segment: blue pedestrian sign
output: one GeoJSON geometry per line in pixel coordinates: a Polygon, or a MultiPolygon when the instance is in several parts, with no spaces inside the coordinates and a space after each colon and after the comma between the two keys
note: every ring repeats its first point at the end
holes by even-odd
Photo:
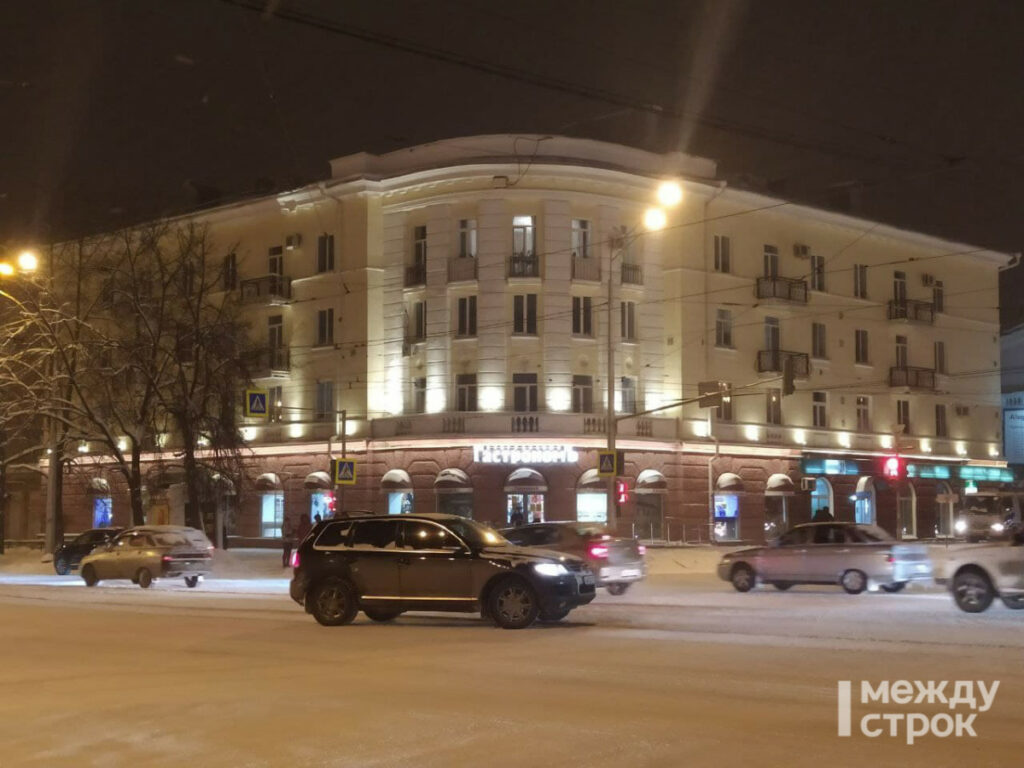
{"type": "Polygon", "coordinates": [[[259,417],[267,417],[268,413],[268,402],[269,394],[267,390],[263,389],[246,389],[245,394],[245,405],[244,414],[246,418],[259,417]]]}
{"type": "Polygon", "coordinates": [[[333,460],[333,479],[335,484],[340,485],[354,485],[356,482],[356,463],[354,459],[341,458],[333,460]]]}

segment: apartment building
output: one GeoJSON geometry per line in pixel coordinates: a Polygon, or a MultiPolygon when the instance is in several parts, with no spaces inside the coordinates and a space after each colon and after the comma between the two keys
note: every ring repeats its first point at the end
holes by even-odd
{"type": "MultiPolygon", "coordinates": [[[[1013,480],[1001,455],[997,273],[1009,256],[730,188],[717,181],[714,162],[678,153],[658,154],[594,141],[554,137],[497,135],[442,141],[382,155],[357,154],[331,161],[331,178],[294,191],[202,212],[218,244],[235,244],[225,259],[225,290],[238,291],[267,354],[256,385],[269,392],[269,418],[248,420],[243,431],[252,449],[251,472],[230,497],[230,532],[245,538],[279,537],[284,517],[329,513],[331,506],[380,512],[449,511],[503,526],[519,511],[528,520],[606,520],[608,482],[597,474],[598,454],[607,445],[610,347],[618,450],[623,450],[625,497],[619,505],[617,529],[646,538],[697,541],[761,540],[827,506],[837,518],[873,522],[904,538],[951,534],[954,508],[968,483],[996,485],[1013,480]],[[658,232],[643,227],[659,183],[677,181],[684,192],[658,232]],[[328,473],[332,455],[356,460],[356,482],[336,489],[328,473]],[[701,382],[729,392],[718,408],[701,408],[695,401],[701,382]],[[780,379],[786,358],[793,361],[797,392],[784,396],[780,379]]],[[[114,519],[125,512],[112,478],[114,519]]]]}

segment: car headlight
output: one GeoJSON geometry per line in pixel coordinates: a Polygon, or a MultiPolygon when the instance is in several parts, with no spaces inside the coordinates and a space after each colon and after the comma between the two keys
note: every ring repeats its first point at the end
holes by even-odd
{"type": "Polygon", "coordinates": [[[1005,529],[1004,523],[996,522],[991,525],[991,530],[996,533],[1002,533],[1005,529]]]}
{"type": "Polygon", "coordinates": [[[535,571],[540,575],[545,576],[552,577],[564,575],[568,573],[568,571],[561,563],[538,563],[533,566],[535,571]]]}
{"type": "Polygon", "coordinates": [[[968,525],[965,520],[958,520],[955,524],[954,528],[957,533],[963,533],[967,531],[968,525]]]}

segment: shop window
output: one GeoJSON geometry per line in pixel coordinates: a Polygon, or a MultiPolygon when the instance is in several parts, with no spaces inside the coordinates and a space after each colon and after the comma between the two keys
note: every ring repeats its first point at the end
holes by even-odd
{"type": "Polygon", "coordinates": [[[811,510],[812,516],[822,509],[832,512],[833,508],[831,485],[827,479],[820,477],[815,480],[815,486],[811,496],[811,510]]]}
{"type": "Polygon", "coordinates": [[[790,522],[788,514],[788,497],[783,495],[764,496],[765,511],[764,534],[766,540],[776,539],[788,530],[790,526],[790,522]]]}
{"type": "Polygon", "coordinates": [[[544,522],[544,495],[537,493],[508,493],[507,498],[507,522],[511,525],[516,525],[521,520],[520,524],[544,522]]]}
{"type": "Polygon", "coordinates": [[[607,494],[595,492],[578,492],[576,496],[576,519],[580,522],[594,522],[603,523],[607,522],[607,494]]]}
{"type": "Polygon", "coordinates": [[[714,523],[713,534],[716,541],[730,541],[739,539],[739,497],[734,494],[715,494],[714,499],[714,523]]]}
{"type": "Polygon", "coordinates": [[[901,539],[910,539],[917,538],[916,495],[914,488],[908,483],[899,490],[897,497],[897,537],[901,539]]]}
{"type": "Polygon", "coordinates": [[[93,499],[93,523],[92,527],[97,528],[109,527],[113,524],[112,513],[112,497],[97,497],[93,499]]]}
{"type": "Polygon", "coordinates": [[[408,491],[392,492],[388,494],[388,514],[392,515],[412,513],[414,496],[412,492],[408,491]]]}
{"type": "Polygon", "coordinates": [[[283,491],[264,492],[261,497],[261,525],[260,536],[266,538],[280,538],[282,534],[282,527],[284,515],[284,496],[283,491]]]}
{"type": "Polygon", "coordinates": [[[319,514],[319,520],[329,519],[333,514],[334,510],[334,494],[330,489],[312,492],[310,499],[310,518],[312,522],[316,522],[319,514]]]}

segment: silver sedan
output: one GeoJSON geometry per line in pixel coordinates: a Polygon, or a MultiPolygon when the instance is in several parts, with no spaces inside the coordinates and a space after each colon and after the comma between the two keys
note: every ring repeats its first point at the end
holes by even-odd
{"type": "Polygon", "coordinates": [[[158,578],[183,577],[186,585],[191,588],[199,584],[200,579],[211,573],[213,546],[201,531],[183,526],[138,526],[123,531],[107,545],[96,549],[82,560],[80,573],[86,585],[92,587],[102,580],[128,579],[146,589],[158,578]]]}
{"type": "Polygon", "coordinates": [[[913,581],[932,582],[932,566],[924,545],[896,541],[884,531],[876,526],[839,522],[799,524],[768,546],[745,549],[725,554],[717,567],[719,577],[731,583],[737,591],[747,592],[759,582],[784,590],[796,584],[838,584],[851,594],[879,588],[889,592],[897,592],[913,581]]]}

